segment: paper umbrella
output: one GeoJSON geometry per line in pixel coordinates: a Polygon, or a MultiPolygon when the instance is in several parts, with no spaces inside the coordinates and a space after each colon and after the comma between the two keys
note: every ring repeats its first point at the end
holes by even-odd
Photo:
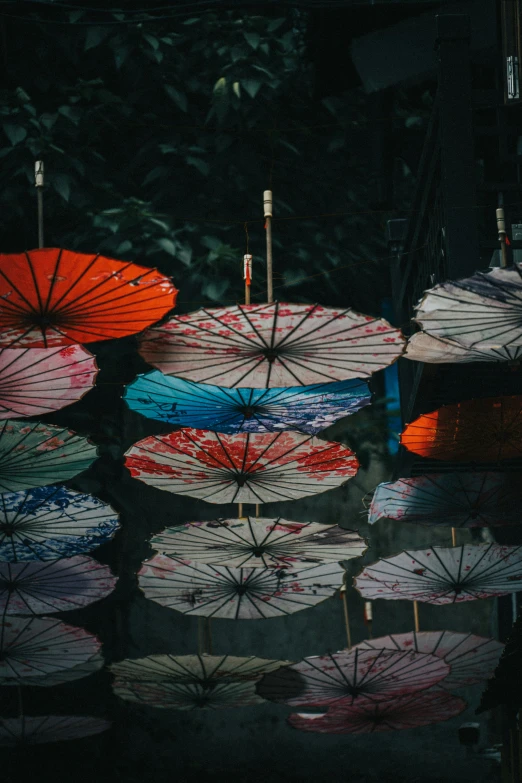
{"type": "Polygon", "coordinates": [[[420,416],[406,427],[401,436],[401,443],[410,451],[425,457],[443,460],[466,461],[478,463],[495,462],[522,456],[522,396],[506,396],[501,397],[474,399],[455,404],[443,406],[437,410],[420,416]]]}
{"type": "Polygon", "coordinates": [[[186,429],[165,435],[148,437],[138,442],[126,452],[126,464],[132,476],[160,489],[202,499],[212,503],[262,503],[293,499],[322,492],[341,485],[356,474],[358,465],[355,455],[345,446],[292,432],[227,435],[220,435],[209,431],[186,429]]]}
{"type": "Polygon", "coordinates": [[[318,305],[276,303],[270,304],[243,305],[199,310],[190,314],[172,317],[160,326],[148,330],[141,339],[140,353],[147,362],[166,374],[179,376],[194,381],[222,386],[260,388],[287,387],[366,377],[390,364],[402,354],[404,341],[400,332],[383,320],[359,314],[349,309],[339,310],[318,305]]]}
{"type": "Polygon", "coordinates": [[[105,664],[105,659],[99,651],[84,662],[69,668],[49,673],[43,676],[24,677],[23,682],[23,686],[40,687],[51,687],[79,680],[94,674],[102,669],[105,664]]]}
{"type": "Polygon", "coordinates": [[[259,568],[270,566],[287,567],[303,567],[324,562],[337,562],[362,556],[367,548],[367,542],[354,531],[343,529],[336,525],[292,522],[284,519],[246,517],[246,519],[222,519],[214,521],[191,522],[181,526],[168,528],[152,538],[151,545],[157,551],[175,558],[216,565],[259,568]]]}
{"type": "Polygon", "coordinates": [[[371,525],[383,518],[432,526],[450,526],[456,528],[489,527],[520,524],[522,501],[522,477],[517,473],[485,472],[456,472],[443,474],[428,474],[411,478],[402,478],[393,483],[385,483],[378,485],[371,502],[368,520],[371,525]]]}
{"type": "Polygon", "coordinates": [[[13,747],[18,746],[51,743],[68,740],[73,740],[94,735],[109,729],[112,724],[108,721],[100,718],[87,716],[47,715],[45,716],[25,716],[18,718],[0,718],[0,746],[8,746],[13,747]]]}
{"type": "Polygon", "coordinates": [[[425,363],[459,363],[482,362],[519,362],[522,358],[522,346],[503,346],[495,348],[467,347],[456,341],[445,338],[436,337],[425,332],[418,332],[410,337],[407,344],[404,358],[425,363]]]}
{"type": "Polygon", "coordinates": [[[410,695],[379,703],[363,702],[346,707],[340,705],[331,707],[326,714],[310,713],[293,713],[287,719],[290,726],[302,731],[329,734],[359,734],[408,729],[429,725],[447,720],[458,715],[466,709],[467,705],[462,699],[442,691],[430,691],[423,693],[410,695]]]}
{"type": "Polygon", "coordinates": [[[486,273],[478,272],[470,278],[442,283],[425,293],[416,309],[415,319],[422,327],[424,331],[434,336],[453,339],[468,347],[491,348],[496,349],[522,347],[522,275],[518,265],[511,268],[495,268],[486,273]]]}
{"type": "Polygon", "coordinates": [[[44,614],[77,609],[104,598],[112,592],[117,581],[108,567],[87,556],[78,556],[48,562],[0,563],[0,611],[4,615],[17,614],[21,615],[34,614],[44,614]]]}
{"type": "Polygon", "coordinates": [[[305,658],[301,662],[287,666],[265,676],[258,685],[258,693],[264,698],[293,706],[310,705],[321,707],[335,705],[351,705],[363,702],[381,702],[429,688],[441,681],[448,675],[451,667],[443,660],[433,655],[405,651],[375,650],[361,650],[356,648],[349,651],[305,658]]]}
{"type": "Polygon", "coordinates": [[[340,565],[333,563],[298,570],[267,568],[235,568],[178,561],[164,555],[157,555],[144,563],[139,573],[139,584],[146,597],[158,603],[186,614],[236,620],[251,620],[288,615],[315,605],[330,597],[341,587],[345,571],[340,565]]]}
{"type": "Polygon", "coordinates": [[[47,349],[0,349],[0,419],[15,418],[47,414],[77,401],[93,387],[98,370],[94,356],[80,345],[72,345],[61,348],[47,349]]]}
{"type": "Polygon", "coordinates": [[[477,544],[446,548],[437,546],[422,550],[406,551],[392,557],[383,559],[365,567],[354,583],[361,595],[370,600],[378,598],[410,600],[440,605],[499,596],[522,590],[522,546],[505,546],[497,544],[477,544]]]}
{"type": "Polygon", "coordinates": [[[110,668],[116,678],[113,684],[113,691],[122,699],[161,708],[188,710],[195,709],[216,709],[254,705],[264,701],[255,691],[256,684],[264,674],[278,668],[287,662],[254,657],[214,656],[204,654],[182,656],[156,655],[134,660],[126,660],[113,664],[110,668]]]}
{"type": "Polygon", "coordinates": [[[87,662],[100,651],[101,643],[95,636],[80,628],[65,624],[53,618],[32,618],[11,617],[3,621],[0,627],[0,685],[18,685],[33,684],[34,678],[54,674],[87,662]]]}
{"type": "Polygon", "coordinates": [[[0,493],[28,489],[67,480],[87,469],[98,456],[96,447],[86,439],[66,429],[52,425],[22,422],[15,420],[6,420],[0,426],[0,493]]]}
{"type": "Polygon", "coordinates": [[[17,254],[0,255],[0,347],[43,348],[107,340],[137,333],[164,317],[175,305],[177,291],[170,280],[153,269],[104,257],[97,254],[85,254],[57,248],[44,248],[17,254]]]}
{"type": "Polygon", "coordinates": [[[431,654],[443,659],[451,666],[451,672],[438,686],[450,690],[478,683],[491,677],[497,664],[504,645],[496,640],[471,634],[446,630],[440,631],[410,632],[366,640],[357,644],[356,649],[387,649],[399,651],[404,650],[431,654]]]}
{"type": "Polygon", "coordinates": [[[0,494],[0,562],[10,562],[40,560],[53,560],[63,557],[69,557],[86,552],[110,540],[118,529],[118,515],[112,508],[93,496],[74,491],[65,487],[51,485],[18,492],[0,494]]]}
{"type": "Polygon", "coordinates": [[[242,432],[276,432],[286,430],[296,430],[312,434],[318,433],[339,419],[354,413],[370,402],[371,396],[366,381],[355,380],[282,388],[260,389],[231,389],[198,383],[164,375],[157,370],[140,376],[126,388],[124,398],[129,408],[145,416],[178,426],[209,430],[231,434],[242,432]]]}

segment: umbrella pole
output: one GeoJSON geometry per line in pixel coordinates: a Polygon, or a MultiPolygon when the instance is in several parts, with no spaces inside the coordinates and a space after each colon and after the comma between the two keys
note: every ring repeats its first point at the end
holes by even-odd
{"type": "Polygon", "coordinates": [[[341,588],[341,596],[343,603],[344,620],[347,638],[348,649],[351,649],[352,645],[350,624],[348,608],[347,596],[347,592],[346,577],[343,585],[341,588]]]}
{"type": "Polygon", "coordinates": [[[267,303],[273,303],[273,267],[272,244],[272,190],[268,190],[263,193],[266,237],[266,251],[267,273],[267,303]]]}
{"type": "Polygon", "coordinates": [[[38,248],[44,248],[44,233],[43,210],[43,198],[44,176],[44,165],[43,161],[39,160],[35,162],[35,184],[37,195],[38,242],[38,248]]]}
{"type": "Polygon", "coordinates": [[[451,530],[452,541],[452,545],[454,548],[457,544],[456,537],[456,528],[452,527],[451,530]]]}
{"type": "Polygon", "coordinates": [[[198,642],[199,654],[212,654],[212,643],[211,624],[210,618],[204,617],[198,617],[198,642]]]}
{"type": "Polygon", "coordinates": [[[414,622],[414,627],[415,633],[418,633],[420,628],[419,621],[419,617],[418,602],[414,600],[413,604],[414,622]]]}
{"type": "Polygon", "coordinates": [[[256,504],[255,506],[255,510],[256,518],[259,518],[260,514],[260,504],[256,504]]]}
{"type": "Polygon", "coordinates": [[[243,503],[238,503],[238,518],[241,519],[243,518],[243,503]]]}
{"type": "Polygon", "coordinates": [[[498,237],[500,242],[501,254],[501,259],[500,264],[501,268],[505,268],[508,266],[507,247],[507,241],[506,243],[507,234],[505,226],[505,216],[503,207],[501,205],[496,211],[496,216],[498,233],[498,237]]]}

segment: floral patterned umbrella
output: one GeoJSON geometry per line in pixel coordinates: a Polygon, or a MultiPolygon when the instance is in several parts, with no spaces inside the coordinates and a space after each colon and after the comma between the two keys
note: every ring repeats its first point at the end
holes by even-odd
{"type": "Polygon", "coordinates": [[[0,494],[0,562],[10,562],[40,560],[52,560],[84,553],[110,540],[118,529],[118,515],[112,508],[95,497],[60,486],[51,485],[18,492],[0,494]]]}
{"type": "Polygon", "coordinates": [[[462,633],[446,630],[442,631],[411,632],[396,634],[364,641],[355,646],[359,649],[387,649],[399,651],[406,650],[431,654],[443,659],[452,667],[447,677],[438,686],[450,690],[479,683],[491,677],[497,664],[504,645],[492,638],[487,638],[468,633],[462,633]]]}
{"type": "Polygon", "coordinates": [[[52,425],[20,422],[15,420],[6,420],[0,426],[0,493],[23,490],[67,480],[87,469],[98,456],[96,447],[86,439],[66,429],[52,425]]]}
{"type": "Polygon", "coordinates": [[[139,584],[146,597],[158,603],[186,614],[237,620],[251,620],[288,615],[315,605],[332,596],[343,584],[344,569],[336,563],[298,570],[270,568],[235,568],[178,561],[164,555],[158,555],[144,563],[139,573],[139,584]]]}
{"type": "Polygon", "coordinates": [[[50,743],[81,738],[97,734],[109,729],[112,725],[109,721],[99,718],[86,716],[46,715],[44,716],[25,716],[18,718],[0,718],[0,746],[11,746],[9,747],[50,743]]]}
{"type": "Polygon", "coordinates": [[[378,485],[371,503],[368,520],[372,524],[383,518],[432,526],[450,526],[455,528],[487,527],[520,524],[522,500],[522,477],[517,473],[485,472],[464,472],[460,473],[431,474],[410,478],[402,478],[393,483],[385,483],[378,485]]]}
{"type": "Polygon", "coordinates": [[[234,567],[248,566],[253,568],[307,566],[324,562],[337,562],[363,556],[368,543],[354,531],[343,529],[335,525],[293,522],[279,518],[275,519],[246,517],[246,519],[222,519],[215,521],[191,522],[181,526],[169,528],[152,538],[151,544],[158,552],[180,559],[186,559],[201,563],[234,567]]]}
{"type": "Polygon", "coordinates": [[[78,664],[70,668],[50,673],[44,676],[24,677],[23,683],[25,686],[44,687],[51,687],[79,680],[91,675],[101,670],[105,664],[105,659],[99,651],[83,663],[78,664]]]}
{"type": "Polygon", "coordinates": [[[42,415],[62,408],[80,399],[93,387],[98,370],[94,356],[80,345],[71,345],[63,348],[45,349],[30,348],[26,349],[0,349],[0,419],[42,415]]]}
{"type": "Polygon", "coordinates": [[[422,550],[406,551],[392,557],[383,559],[365,567],[355,581],[355,585],[363,597],[371,600],[376,598],[397,599],[425,602],[439,605],[499,596],[522,590],[522,546],[502,546],[498,544],[478,544],[445,548],[437,546],[422,550]]]}
{"type": "Polygon", "coordinates": [[[522,396],[506,396],[502,397],[475,399],[442,407],[437,410],[420,416],[413,422],[407,426],[401,436],[401,442],[408,450],[425,457],[443,460],[479,462],[499,461],[522,456],[522,396]]]}
{"type": "Polygon", "coordinates": [[[288,724],[299,730],[327,734],[359,734],[408,729],[429,725],[447,720],[463,712],[467,706],[466,702],[448,693],[440,691],[427,691],[379,703],[363,702],[348,706],[332,706],[326,714],[310,713],[293,713],[288,718],[288,724]]]}
{"type": "Polygon", "coordinates": [[[445,661],[432,655],[408,651],[372,650],[361,650],[356,648],[349,651],[305,658],[301,662],[287,666],[265,676],[258,685],[258,693],[264,698],[293,706],[312,705],[319,707],[337,705],[349,706],[354,704],[385,701],[430,688],[448,676],[450,668],[445,661]]]}
{"type": "Polygon", "coordinates": [[[15,614],[23,615],[52,613],[77,609],[104,598],[112,592],[117,581],[108,567],[89,557],[77,556],[54,561],[15,563],[0,563],[0,610],[4,615],[15,614]]]}
{"type": "Polygon", "coordinates": [[[42,677],[75,667],[88,661],[100,651],[101,643],[95,636],[80,628],[65,624],[53,618],[24,618],[12,617],[3,621],[0,630],[0,685],[20,685],[31,684],[35,677],[42,677]]]}
{"type": "Polygon", "coordinates": [[[357,473],[358,463],[353,453],[343,445],[292,432],[226,435],[200,430],[187,429],[165,435],[146,437],[126,451],[126,464],[132,476],[160,489],[201,499],[214,503],[262,503],[293,499],[322,492],[342,484],[357,473]]]}
{"type": "Polygon", "coordinates": [[[186,710],[199,709],[217,709],[255,705],[264,701],[255,691],[256,684],[264,674],[285,665],[284,661],[263,659],[258,657],[214,656],[204,654],[183,656],[157,655],[112,664],[111,670],[116,676],[113,686],[114,693],[124,700],[161,708],[186,710]]]}
{"type": "Polygon", "coordinates": [[[508,268],[495,268],[486,273],[478,272],[470,278],[442,283],[427,291],[416,309],[415,320],[422,326],[423,330],[434,336],[453,339],[468,347],[491,348],[495,349],[522,347],[522,275],[519,266],[508,268]]]}
{"type": "Polygon", "coordinates": [[[404,358],[425,363],[459,363],[482,362],[519,362],[522,358],[522,346],[502,346],[494,348],[483,348],[479,346],[467,347],[454,340],[434,336],[425,332],[418,332],[411,336],[408,341],[404,358]]]}
{"type": "Polygon", "coordinates": [[[390,364],[402,354],[404,341],[400,331],[391,327],[386,321],[359,314],[350,309],[340,310],[317,305],[287,304],[277,302],[270,304],[242,305],[200,310],[190,314],[173,317],[159,327],[148,330],[141,340],[140,352],[145,360],[168,375],[175,375],[194,381],[229,387],[273,388],[295,386],[366,377],[390,364]]]}
{"type": "Polygon", "coordinates": [[[231,389],[198,383],[164,375],[157,370],[140,376],[126,388],[124,398],[130,409],[148,417],[182,427],[188,427],[232,434],[240,432],[274,432],[286,430],[296,430],[312,434],[319,432],[343,417],[350,415],[370,403],[371,397],[366,381],[352,380],[286,388],[256,389],[231,389]]]}
{"type": "Polygon", "coordinates": [[[170,280],[153,269],[104,257],[97,254],[85,254],[57,248],[44,248],[0,257],[0,347],[43,348],[101,341],[137,333],[164,317],[175,305],[177,291],[170,280]]]}

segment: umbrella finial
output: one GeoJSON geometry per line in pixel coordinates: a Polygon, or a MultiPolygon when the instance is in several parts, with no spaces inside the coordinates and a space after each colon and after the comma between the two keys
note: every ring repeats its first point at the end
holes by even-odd
{"type": "Polygon", "coordinates": [[[38,248],[44,248],[43,218],[43,198],[44,176],[44,162],[38,159],[35,163],[35,186],[37,190],[37,202],[38,224],[38,248]]]}
{"type": "Polygon", "coordinates": [[[498,235],[501,247],[501,267],[505,269],[508,265],[507,252],[507,237],[504,208],[501,206],[496,209],[496,216],[498,235]]]}
{"type": "Polygon", "coordinates": [[[250,304],[250,290],[252,275],[252,254],[245,253],[243,259],[244,264],[243,271],[243,277],[245,281],[245,304],[250,304]]]}
{"type": "Polygon", "coordinates": [[[272,190],[265,190],[263,196],[264,210],[266,237],[267,263],[267,299],[268,303],[273,302],[273,273],[272,240],[272,190]]]}

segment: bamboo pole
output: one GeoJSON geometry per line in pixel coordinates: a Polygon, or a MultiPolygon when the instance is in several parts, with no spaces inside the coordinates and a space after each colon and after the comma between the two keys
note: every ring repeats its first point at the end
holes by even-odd
{"type": "Polygon", "coordinates": [[[273,264],[272,241],[272,190],[266,190],[263,195],[264,205],[264,210],[266,237],[266,250],[267,272],[267,303],[273,303],[273,264]]]}
{"type": "Polygon", "coordinates": [[[245,304],[251,304],[251,288],[252,266],[252,255],[246,253],[244,256],[244,266],[243,275],[245,282],[245,304]]]}
{"type": "Polygon", "coordinates": [[[352,646],[351,632],[348,608],[346,576],[344,582],[341,588],[341,596],[343,603],[343,610],[345,626],[347,638],[348,650],[350,650],[352,646]]]}
{"type": "Polygon", "coordinates": [[[414,600],[413,604],[414,622],[414,627],[415,633],[418,633],[420,628],[419,619],[419,615],[418,602],[414,600]]]}
{"type": "Polygon", "coordinates": [[[43,209],[43,198],[44,176],[44,165],[43,161],[39,160],[35,162],[35,185],[37,193],[37,203],[38,237],[38,248],[44,248],[44,232],[43,209]]]}
{"type": "Polygon", "coordinates": [[[243,503],[238,503],[238,518],[241,519],[243,518],[243,503]]]}
{"type": "Polygon", "coordinates": [[[500,242],[501,254],[501,259],[500,264],[501,268],[505,268],[508,266],[507,245],[506,238],[507,240],[507,234],[505,226],[505,215],[503,207],[501,205],[496,211],[496,217],[498,233],[498,237],[500,242]]]}
{"type": "Polygon", "coordinates": [[[255,506],[255,510],[256,518],[259,518],[260,514],[260,504],[256,504],[255,506]]]}
{"type": "Polygon", "coordinates": [[[452,541],[452,545],[454,548],[457,544],[456,533],[456,528],[452,527],[451,530],[452,541]]]}

